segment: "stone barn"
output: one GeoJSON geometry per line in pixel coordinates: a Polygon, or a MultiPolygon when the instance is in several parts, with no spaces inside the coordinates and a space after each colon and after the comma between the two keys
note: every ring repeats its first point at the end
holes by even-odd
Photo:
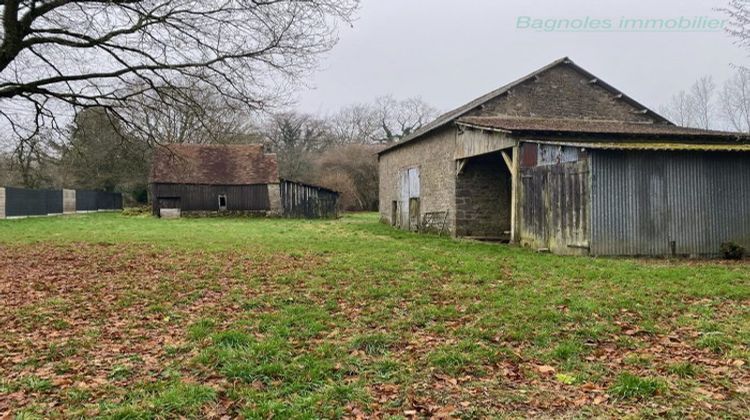
{"type": "Polygon", "coordinates": [[[379,154],[381,220],[399,228],[418,231],[446,231],[457,237],[511,242],[560,254],[652,256],[675,255],[717,255],[723,242],[735,242],[750,248],[750,140],[743,134],[678,127],[565,57],[442,116],[379,154]]]}
{"type": "Polygon", "coordinates": [[[178,216],[182,214],[219,213],[254,214],[306,218],[336,218],[339,193],[322,187],[286,180],[279,180],[276,155],[265,153],[262,145],[204,145],[180,144],[163,147],[155,152],[150,178],[150,192],[153,214],[157,216],[178,216]]]}

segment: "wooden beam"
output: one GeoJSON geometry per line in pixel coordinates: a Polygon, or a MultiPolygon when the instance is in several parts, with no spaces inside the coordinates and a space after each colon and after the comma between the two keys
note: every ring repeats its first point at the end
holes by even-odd
{"type": "MultiPolygon", "coordinates": [[[[520,242],[520,223],[519,216],[520,208],[519,204],[520,194],[520,184],[521,180],[520,175],[520,141],[512,150],[513,158],[511,162],[512,164],[510,172],[511,172],[512,189],[511,194],[511,243],[516,243],[520,242]]],[[[503,155],[505,158],[505,154],[503,151],[503,155]]]]}
{"type": "Polygon", "coordinates": [[[512,173],[513,169],[513,161],[506,151],[504,150],[502,151],[501,152],[502,156],[509,171],[512,173]]]}
{"type": "Polygon", "coordinates": [[[457,159],[456,175],[460,175],[462,173],[467,162],[467,159],[459,159],[458,161],[457,159]]]}

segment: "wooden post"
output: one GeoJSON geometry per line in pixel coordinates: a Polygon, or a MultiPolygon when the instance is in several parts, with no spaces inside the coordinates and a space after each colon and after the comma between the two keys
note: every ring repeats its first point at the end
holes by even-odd
{"type": "Polygon", "coordinates": [[[511,243],[518,243],[520,240],[519,219],[519,215],[520,173],[520,142],[513,146],[511,166],[511,179],[512,183],[511,200],[511,243]]]}

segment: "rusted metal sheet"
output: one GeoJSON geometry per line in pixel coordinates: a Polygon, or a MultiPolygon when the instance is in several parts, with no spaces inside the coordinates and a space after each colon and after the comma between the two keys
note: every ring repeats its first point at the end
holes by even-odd
{"type": "Polygon", "coordinates": [[[454,154],[454,159],[465,159],[471,157],[478,156],[511,148],[517,144],[517,141],[504,134],[495,132],[467,128],[457,136],[456,147],[454,154]]]}
{"type": "Polygon", "coordinates": [[[733,241],[750,248],[750,159],[746,154],[717,152],[711,153],[620,151],[603,151],[592,151],[592,227],[591,254],[596,255],[663,256],[672,254],[683,255],[717,255],[722,242],[733,241]]]}
{"type": "Polygon", "coordinates": [[[537,165],[538,153],[538,145],[533,143],[525,143],[520,147],[521,151],[521,160],[520,165],[522,168],[526,168],[533,167],[537,165]]]}
{"type": "Polygon", "coordinates": [[[520,243],[538,249],[548,249],[556,254],[588,254],[589,232],[590,171],[588,159],[575,162],[521,169],[521,200],[520,243]]]}
{"type": "Polygon", "coordinates": [[[334,191],[321,187],[283,180],[280,184],[280,188],[282,210],[284,217],[295,218],[321,219],[328,218],[335,218],[338,216],[337,207],[339,194],[334,191]]]}

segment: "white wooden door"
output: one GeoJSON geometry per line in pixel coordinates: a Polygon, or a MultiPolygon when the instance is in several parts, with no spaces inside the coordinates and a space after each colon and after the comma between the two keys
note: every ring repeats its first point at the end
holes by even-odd
{"type": "Polygon", "coordinates": [[[414,198],[420,199],[420,171],[418,167],[413,167],[402,170],[400,178],[400,195],[399,199],[400,203],[399,222],[399,226],[403,229],[411,229],[412,226],[416,227],[418,223],[418,214],[415,222],[414,217],[410,217],[410,201],[414,198]]]}

